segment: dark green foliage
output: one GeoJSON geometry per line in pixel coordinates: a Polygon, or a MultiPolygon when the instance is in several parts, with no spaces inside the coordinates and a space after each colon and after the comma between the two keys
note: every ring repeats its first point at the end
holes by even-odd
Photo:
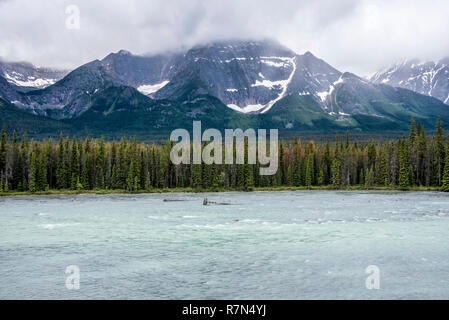
{"type": "Polygon", "coordinates": [[[405,138],[404,138],[399,141],[399,186],[404,189],[406,189],[410,187],[409,167],[408,154],[407,142],[406,142],[405,138]]]}
{"type": "Polygon", "coordinates": [[[351,142],[348,134],[345,141],[337,135],[335,143],[326,142],[321,145],[312,141],[305,143],[298,139],[291,141],[280,141],[279,147],[278,172],[272,176],[259,176],[260,164],[250,164],[248,158],[248,141],[244,143],[245,155],[243,164],[188,164],[174,165],[169,159],[172,142],[164,142],[158,145],[138,144],[136,138],[110,142],[105,142],[103,138],[81,140],[65,138],[61,135],[57,143],[47,140],[29,142],[25,134],[20,141],[14,131],[9,139],[6,130],[2,130],[0,145],[0,191],[5,192],[13,190],[36,192],[51,189],[66,190],[120,189],[132,192],[144,190],[187,187],[198,191],[227,189],[250,190],[256,187],[285,186],[309,187],[318,186],[331,186],[336,189],[348,186],[359,185],[369,188],[377,186],[395,186],[405,189],[415,186],[441,186],[442,190],[449,191],[449,143],[446,147],[440,119],[438,120],[435,137],[426,137],[423,126],[418,122],[410,137],[388,142],[351,142]]]}
{"type": "Polygon", "coordinates": [[[442,191],[449,192],[449,136],[448,139],[446,149],[445,163],[443,176],[442,183],[442,191]]]}

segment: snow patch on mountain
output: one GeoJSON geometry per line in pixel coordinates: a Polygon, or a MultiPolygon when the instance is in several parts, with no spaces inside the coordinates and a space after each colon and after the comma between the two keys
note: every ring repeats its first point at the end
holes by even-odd
{"type": "Polygon", "coordinates": [[[267,104],[265,106],[261,113],[265,113],[270,110],[273,105],[281,99],[285,97],[286,95],[287,90],[288,86],[291,82],[296,71],[297,66],[296,63],[296,57],[291,57],[293,58],[285,58],[293,67],[293,69],[290,75],[287,80],[281,81],[280,80],[280,85],[282,89],[281,93],[279,94],[277,98],[271,101],[267,104]]]}
{"type": "Polygon", "coordinates": [[[161,83],[149,85],[142,85],[137,88],[138,91],[148,96],[158,91],[168,84],[170,82],[168,80],[161,82],[161,83]]]}
{"type": "Polygon", "coordinates": [[[258,104],[243,106],[245,107],[240,107],[234,104],[228,104],[227,106],[232,109],[239,112],[244,113],[256,112],[264,108],[266,106],[258,104]]]}
{"type": "Polygon", "coordinates": [[[398,63],[375,74],[369,78],[372,82],[386,84],[396,87],[400,87],[414,91],[419,93],[437,98],[446,103],[448,103],[447,95],[449,94],[449,66],[447,58],[437,62],[431,61],[406,60],[402,62],[398,63]]]}
{"type": "Polygon", "coordinates": [[[256,80],[256,83],[251,85],[252,87],[263,86],[272,89],[280,86],[283,87],[286,85],[288,80],[272,81],[268,80],[264,80],[262,81],[256,80]]]}
{"type": "Polygon", "coordinates": [[[47,79],[37,78],[33,76],[29,76],[27,77],[27,81],[20,80],[20,78],[23,78],[23,75],[19,74],[15,72],[12,72],[12,75],[8,74],[9,73],[4,73],[5,78],[11,83],[18,86],[28,87],[39,88],[44,88],[53,84],[56,82],[56,79],[47,79]]]}
{"type": "Polygon", "coordinates": [[[341,77],[331,85],[327,91],[317,92],[316,94],[320,99],[323,102],[325,102],[328,96],[330,96],[335,89],[335,86],[339,84],[344,82],[344,81],[343,77],[341,77]]]}

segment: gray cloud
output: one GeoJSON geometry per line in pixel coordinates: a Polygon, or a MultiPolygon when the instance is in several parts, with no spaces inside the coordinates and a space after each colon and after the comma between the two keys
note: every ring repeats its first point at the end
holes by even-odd
{"type": "Polygon", "coordinates": [[[72,68],[91,60],[101,58],[110,52],[125,49],[138,54],[162,52],[166,50],[175,50],[214,40],[238,38],[274,38],[299,53],[309,50],[341,70],[365,75],[402,58],[438,59],[449,54],[449,20],[447,16],[449,9],[449,0],[422,1],[416,0],[320,0],[316,1],[294,0],[261,1],[251,0],[153,0],[149,1],[129,0],[74,0],[70,1],[24,0],[0,0],[0,56],[9,60],[27,60],[39,65],[72,68]],[[80,30],[70,30],[65,27],[66,5],[75,4],[80,8],[80,30]]]}

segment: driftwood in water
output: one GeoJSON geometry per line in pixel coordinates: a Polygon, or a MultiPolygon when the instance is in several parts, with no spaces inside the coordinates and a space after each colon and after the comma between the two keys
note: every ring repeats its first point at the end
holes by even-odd
{"type": "Polygon", "coordinates": [[[162,201],[167,202],[180,202],[187,201],[189,200],[177,199],[165,199],[162,201]]]}
{"type": "Polygon", "coordinates": [[[203,205],[213,204],[218,205],[231,205],[230,203],[220,202],[209,201],[207,198],[204,198],[203,203],[203,205]]]}

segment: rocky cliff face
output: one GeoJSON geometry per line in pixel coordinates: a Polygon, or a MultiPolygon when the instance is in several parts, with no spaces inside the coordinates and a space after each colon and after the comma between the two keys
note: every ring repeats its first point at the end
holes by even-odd
{"type": "Polygon", "coordinates": [[[392,86],[405,88],[419,93],[437,98],[447,104],[449,104],[449,57],[436,62],[429,61],[427,62],[421,62],[417,60],[410,60],[399,63],[391,67],[377,73],[370,78],[372,82],[387,84],[392,86]]]}
{"type": "Polygon", "coordinates": [[[274,41],[228,41],[197,46],[187,51],[150,56],[137,56],[123,50],[110,54],[102,60],[95,60],[74,70],[55,83],[42,89],[17,86],[0,75],[0,96],[22,110],[38,115],[60,120],[72,121],[75,126],[84,130],[94,125],[99,130],[127,130],[134,127],[140,130],[164,130],[195,120],[200,120],[213,126],[239,124],[277,128],[285,130],[335,130],[339,129],[370,130],[401,130],[406,128],[412,116],[427,125],[433,124],[438,114],[449,121],[449,107],[443,103],[449,94],[447,86],[447,62],[417,64],[409,63],[394,67],[367,80],[350,73],[342,73],[311,53],[297,54],[274,41]],[[427,95],[439,97],[440,101],[427,95]],[[400,80],[407,76],[408,81],[400,80]]]}
{"type": "Polygon", "coordinates": [[[26,62],[8,62],[0,60],[0,75],[2,76],[10,83],[17,86],[31,88],[44,88],[53,84],[64,77],[69,72],[66,70],[61,70],[49,68],[40,68],[26,62]]]}

